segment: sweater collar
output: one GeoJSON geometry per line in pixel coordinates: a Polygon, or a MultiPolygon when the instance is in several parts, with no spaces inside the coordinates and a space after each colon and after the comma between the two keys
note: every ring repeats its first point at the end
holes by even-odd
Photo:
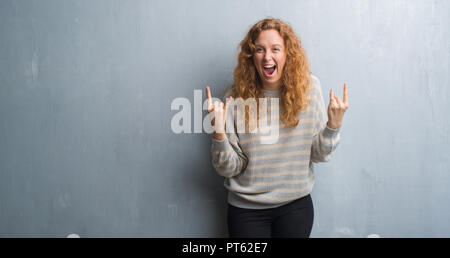
{"type": "Polygon", "coordinates": [[[267,90],[263,89],[264,95],[267,97],[279,97],[281,92],[281,89],[275,90],[267,90]]]}

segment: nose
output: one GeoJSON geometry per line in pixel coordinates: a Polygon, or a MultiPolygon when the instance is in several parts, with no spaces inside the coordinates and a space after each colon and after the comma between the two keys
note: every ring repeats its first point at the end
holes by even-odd
{"type": "Polygon", "coordinates": [[[272,52],[268,51],[264,54],[264,61],[270,61],[272,58],[272,52]]]}

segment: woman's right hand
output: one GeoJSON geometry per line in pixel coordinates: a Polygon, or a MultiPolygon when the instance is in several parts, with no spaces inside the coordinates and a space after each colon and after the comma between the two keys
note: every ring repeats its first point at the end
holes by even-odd
{"type": "Polygon", "coordinates": [[[206,92],[208,104],[208,113],[214,112],[214,117],[211,122],[211,124],[214,128],[213,137],[214,138],[218,140],[222,140],[227,138],[225,131],[226,118],[228,105],[228,100],[232,100],[232,97],[227,98],[227,100],[225,104],[221,102],[215,101],[213,104],[211,98],[211,94],[209,86],[206,86],[206,92]]]}

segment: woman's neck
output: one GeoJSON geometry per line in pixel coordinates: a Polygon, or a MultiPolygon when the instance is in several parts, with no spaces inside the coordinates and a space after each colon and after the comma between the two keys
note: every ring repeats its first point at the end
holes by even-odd
{"type": "Polygon", "coordinates": [[[262,87],[264,90],[271,91],[276,91],[281,89],[282,84],[279,80],[278,82],[273,84],[269,84],[263,83],[262,87]]]}
{"type": "Polygon", "coordinates": [[[263,90],[270,91],[277,91],[281,89],[281,82],[280,84],[274,85],[263,85],[262,88],[263,90]]]}

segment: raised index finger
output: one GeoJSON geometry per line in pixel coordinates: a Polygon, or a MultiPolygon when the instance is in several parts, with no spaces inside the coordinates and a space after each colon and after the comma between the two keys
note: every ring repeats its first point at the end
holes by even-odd
{"type": "Polygon", "coordinates": [[[208,107],[212,106],[211,105],[211,95],[209,86],[206,86],[206,96],[207,94],[208,107]]]}
{"type": "Polygon", "coordinates": [[[347,85],[348,84],[344,83],[344,93],[343,100],[344,104],[348,104],[348,94],[347,85]]]}

